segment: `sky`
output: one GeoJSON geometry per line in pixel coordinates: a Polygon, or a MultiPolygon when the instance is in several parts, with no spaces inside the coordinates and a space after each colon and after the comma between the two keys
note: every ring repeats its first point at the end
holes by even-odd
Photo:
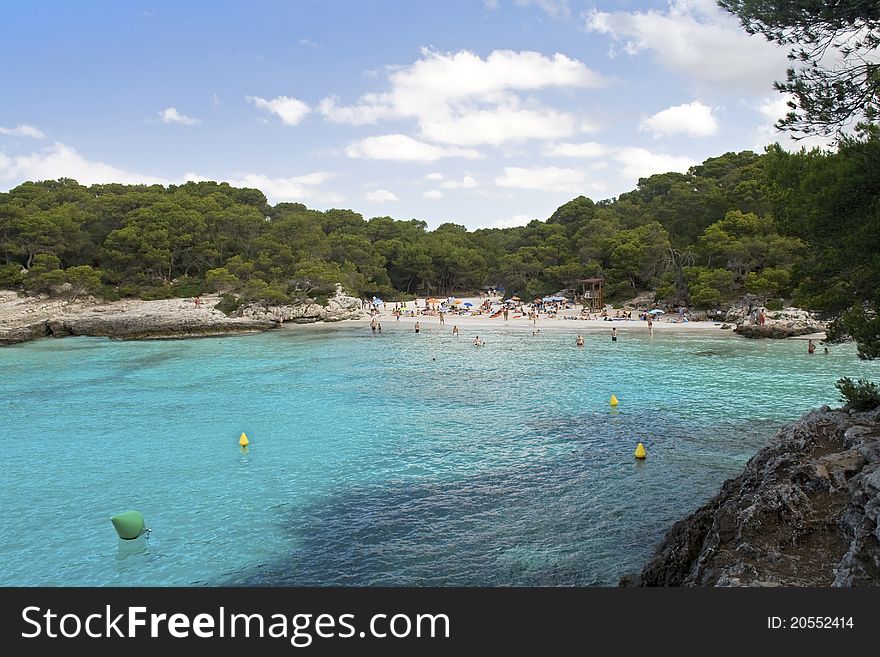
{"type": "Polygon", "coordinates": [[[0,192],[26,181],[71,177],[86,185],[101,182],[180,184],[188,180],[215,180],[261,189],[272,202],[300,202],[317,209],[350,208],[364,215],[425,220],[431,228],[448,221],[472,228],[513,226],[548,217],[560,205],[579,195],[606,200],[636,187],[639,177],[687,168],[728,151],[755,150],[777,141],[787,148],[801,148],[772,126],[786,111],[786,100],[771,85],[786,76],[787,53],[759,36],[750,36],[711,0],[242,0],[117,2],[4,0],[0,7],[0,192]]]}

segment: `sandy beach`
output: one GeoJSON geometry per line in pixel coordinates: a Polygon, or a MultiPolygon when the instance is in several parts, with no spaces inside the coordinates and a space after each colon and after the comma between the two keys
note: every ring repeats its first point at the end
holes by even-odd
{"type": "MultiPolygon", "coordinates": [[[[439,329],[450,331],[457,325],[466,338],[478,328],[500,328],[529,331],[567,331],[572,333],[587,332],[609,332],[615,327],[621,335],[638,332],[648,334],[647,321],[635,319],[613,319],[615,312],[608,305],[609,320],[597,319],[581,320],[579,307],[568,309],[552,317],[541,313],[535,322],[528,318],[528,312],[510,312],[507,321],[500,316],[492,318],[488,313],[444,314],[444,323],[440,324],[440,314],[410,316],[402,316],[398,322],[393,313],[395,303],[388,303],[381,307],[377,319],[384,327],[404,326],[411,328],[419,321],[421,329],[431,331],[439,329]]],[[[719,332],[734,334],[728,330],[721,331],[722,323],[709,321],[698,321],[676,322],[677,316],[660,316],[653,320],[653,331],[658,332],[719,332]]],[[[478,298],[462,298],[462,303],[471,303],[474,309],[484,301],[478,298]]],[[[425,308],[425,299],[421,297],[418,301],[420,310],[425,308]]],[[[371,320],[367,318],[350,322],[369,324],[371,320]]],[[[413,310],[413,303],[409,301],[407,309],[413,310]]]]}

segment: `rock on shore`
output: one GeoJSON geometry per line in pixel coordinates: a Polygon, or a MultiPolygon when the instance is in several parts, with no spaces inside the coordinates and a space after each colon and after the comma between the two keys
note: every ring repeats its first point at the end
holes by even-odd
{"type": "Polygon", "coordinates": [[[129,299],[115,302],[103,302],[91,299],[69,303],[55,299],[32,297],[20,297],[13,291],[0,292],[0,345],[19,343],[38,338],[75,335],[132,339],[152,339],[217,336],[237,333],[263,331],[275,328],[283,321],[306,322],[354,319],[366,316],[361,300],[346,296],[338,288],[336,296],[330,299],[326,307],[311,303],[277,308],[254,308],[238,317],[230,317],[214,308],[221,298],[214,296],[204,296],[198,308],[192,299],[173,299],[146,301],[129,299]]]}
{"type": "Polygon", "coordinates": [[[357,298],[348,296],[343,292],[341,286],[337,285],[335,295],[329,299],[326,307],[313,303],[264,307],[256,305],[245,307],[241,312],[243,317],[259,320],[300,323],[334,322],[352,319],[362,319],[369,316],[364,307],[363,301],[357,298]]]}
{"type": "Polygon", "coordinates": [[[651,560],[637,577],[640,586],[830,586],[880,585],[880,409],[862,414],[823,408],[780,430],[747,464],[742,475],[727,481],[715,498],[670,529],[651,560]]]}

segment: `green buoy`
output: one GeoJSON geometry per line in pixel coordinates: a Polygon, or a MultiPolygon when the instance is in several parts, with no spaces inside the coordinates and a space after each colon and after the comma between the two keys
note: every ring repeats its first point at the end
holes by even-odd
{"type": "Polygon", "coordinates": [[[137,538],[146,532],[145,522],[141,513],[135,510],[131,510],[111,517],[111,521],[118,535],[121,539],[130,540],[137,538]]]}

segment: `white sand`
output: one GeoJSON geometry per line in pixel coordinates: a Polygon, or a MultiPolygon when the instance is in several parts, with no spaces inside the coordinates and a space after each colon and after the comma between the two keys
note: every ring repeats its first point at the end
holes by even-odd
{"type": "MultiPolygon", "coordinates": [[[[418,321],[423,329],[432,330],[439,328],[450,331],[455,324],[466,335],[480,327],[517,329],[524,330],[566,330],[573,333],[584,332],[610,332],[612,328],[616,328],[620,334],[639,332],[648,333],[647,321],[634,319],[630,320],[614,319],[607,321],[600,319],[584,320],[576,319],[580,314],[579,307],[567,310],[551,318],[546,315],[540,315],[534,324],[526,314],[510,312],[507,321],[501,316],[492,319],[487,313],[477,315],[467,314],[461,315],[446,313],[444,317],[444,325],[440,324],[439,315],[419,315],[415,317],[401,316],[399,323],[393,315],[394,303],[386,303],[377,319],[386,327],[405,325],[411,327],[418,321]]],[[[705,321],[675,322],[678,316],[663,315],[653,320],[654,332],[685,331],[720,332],[733,335],[731,330],[720,331],[720,323],[705,321]]],[[[476,309],[482,302],[479,298],[462,298],[462,302],[471,302],[476,309]]],[[[423,310],[425,306],[425,299],[420,297],[418,309],[423,310]]],[[[371,319],[353,320],[358,323],[369,323],[371,319]]],[[[407,310],[415,309],[413,302],[408,302],[407,310]]],[[[615,311],[608,308],[609,315],[613,316],[615,311]]]]}

